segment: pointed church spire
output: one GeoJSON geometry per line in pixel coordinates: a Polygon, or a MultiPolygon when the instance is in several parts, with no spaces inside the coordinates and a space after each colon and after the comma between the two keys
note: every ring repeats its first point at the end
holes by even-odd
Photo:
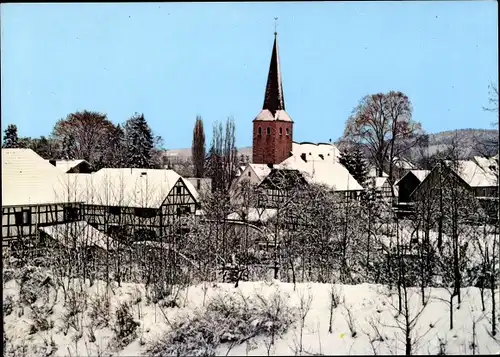
{"type": "Polygon", "coordinates": [[[273,115],[279,110],[285,110],[285,105],[282,84],[281,74],[279,61],[276,26],[275,28],[274,37],[274,42],[268,76],[263,107],[263,109],[269,110],[273,115]]]}

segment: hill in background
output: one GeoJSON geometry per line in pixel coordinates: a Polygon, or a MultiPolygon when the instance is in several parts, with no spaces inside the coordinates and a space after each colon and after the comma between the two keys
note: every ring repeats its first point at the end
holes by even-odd
{"type": "MultiPolygon", "coordinates": [[[[437,152],[445,150],[448,146],[452,144],[454,140],[460,145],[460,150],[464,159],[468,159],[475,155],[486,155],[490,156],[494,155],[498,152],[497,148],[498,142],[498,130],[486,129],[470,129],[460,129],[451,131],[445,131],[437,133],[429,134],[429,154],[434,154],[437,152]],[[482,142],[485,145],[477,145],[482,142]]],[[[172,149],[166,150],[165,155],[173,162],[183,162],[190,161],[191,157],[191,148],[182,148],[180,149],[172,149]]],[[[251,160],[252,156],[252,147],[242,147],[238,149],[238,155],[243,155],[251,160]]]]}

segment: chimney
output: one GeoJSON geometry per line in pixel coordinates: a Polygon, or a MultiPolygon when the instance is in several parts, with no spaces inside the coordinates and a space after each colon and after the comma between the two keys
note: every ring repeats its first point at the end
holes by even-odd
{"type": "Polygon", "coordinates": [[[301,159],[305,162],[307,162],[306,155],[306,153],[302,153],[300,157],[301,157],[301,159]]]}
{"type": "Polygon", "coordinates": [[[56,160],[54,159],[50,159],[49,162],[51,164],[54,166],[56,166],[56,160]]]}

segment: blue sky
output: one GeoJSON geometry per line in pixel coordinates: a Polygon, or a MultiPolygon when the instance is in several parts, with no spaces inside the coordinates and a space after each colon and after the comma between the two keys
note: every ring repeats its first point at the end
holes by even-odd
{"type": "Polygon", "coordinates": [[[195,116],[202,115],[209,140],[213,123],[232,115],[236,120],[237,146],[251,146],[252,121],[261,109],[272,47],[275,16],[279,17],[278,36],[286,109],[295,122],[294,141],[326,141],[338,138],[352,109],[364,95],[398,89],[408,95],[414,106],[414,117],[429,132],[461,128],[490,128],[496,116],[481,109],[488,104],[488,84],[498,79],[498,5],[496,1],[438,2],[361,2],[225,3],[1,4],[1,61],[2,131],[10,122],[17,125],[21,136],[48,135],[57,120],[74,111],[87,109],[104,112],[113,123],[123,122],[136,112],[143,112],[154,131],[165,139],[165,148],[190,147],[195,116]]]}

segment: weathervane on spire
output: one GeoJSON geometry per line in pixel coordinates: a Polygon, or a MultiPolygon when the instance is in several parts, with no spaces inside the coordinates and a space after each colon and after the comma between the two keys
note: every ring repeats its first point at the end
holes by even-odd
{"type": "Polygon", "coordinates": [[[275,32],[274,30],[275,37],[277,34],[277,25],[278,17],[274,17],[275,22],[275,26],[274,26],[275,28],[275,32]]]}

